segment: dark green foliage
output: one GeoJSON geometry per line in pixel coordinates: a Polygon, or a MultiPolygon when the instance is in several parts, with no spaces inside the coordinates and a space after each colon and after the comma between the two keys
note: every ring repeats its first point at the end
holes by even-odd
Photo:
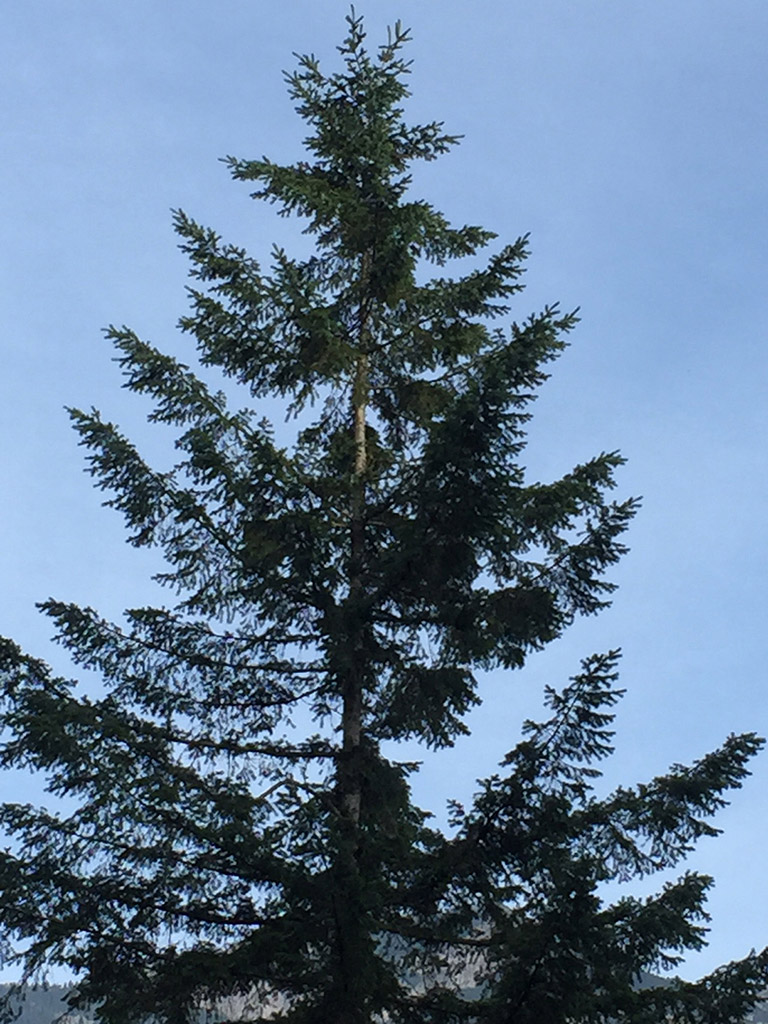
{"type": "Polygon", "coordinates": [[[132,544],[160,547],[168,567],[158,578],[178,596],[176,607],[130,609],[120,626],[58,599],[41,604],[76,665],[102,674],[105,696],[89,698],[6,640],[0,648],[5,766],[43,772],[55,801],[49,810],[5,803],[0,816],[10,842],[0,857],[0,923],[26,979],[60,963],[78,972],[77,1005],[94,1006],[108,1024],[194,1018],[202,1000],[240,993],[280,1000],[281,1019],[299,1024],[564,1022],[738,1021],[767,979],[765,954],[725,968],[700,983],[637,988],[643,971],[674,966],[680,954],[703,944],[707,879],[690,873],[648,900],[601,901],[601,883],[639,878],[679,864],[701,835],[761,744],[753,735],[730,738],[718,752],[645,785],[597,799],[591,786],[610,750],[617,654],[592,656],[562,692],[548,692],[549,721],[526,724],[523,738],[443,835],[410,800],[408,766],[385,757],[381,741],[415,739],[429,748],[451,746],[478,697],[477,670],[518,668],[579,616],[600,610],[613,590],[604,575],[624,551],[621,538],[637,502],[608,500],[621,457],[603,452],[552,483],[527,481],[521,460],[530,405],[577,318],[552,307],[503,329],[496,325],[521,287],[527,239],[502,247],[466,277],[428,276],[429,266],[480,253],[495,236],[477,227],[454,228],[427,203],[410,199],[408,165],[443,154],[456,141],[438,124],[408,126],[399,107],[407,94],[400,27],[375,57],[365,51],[361,22],[352,16],[340,72],[326,78],[313,57],[302,58],[288,85],[309,130],[307,163],[228,160],[232,173],[284,213],[304,217],[316,250],[303,262],[275,249],[269,270],[180,211],[174,224],[192,264],[191,311],[181,322],[203,363],[240,382],[246,408],[234,412],[188,368],[121,328],[108,329],[128,388],[152,400],[150,420],[177,427],[178,465],[160,473],[99,413],[71,412],[96,481],[126,518],[132,544]],[[299,421],[298,440],[288,451],[254,410],[265,396],[279,396],[299,421]]]}

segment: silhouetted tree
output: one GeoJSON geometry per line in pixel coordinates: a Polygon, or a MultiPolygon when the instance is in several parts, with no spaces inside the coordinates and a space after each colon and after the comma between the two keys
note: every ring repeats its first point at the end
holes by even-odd
{"type": "Polygon", "coordinates": [[[767,977],[764,954],[730,966],[699,983],[637,989],[641,971],[675,964],[678,952],[702,946],[706,878],[690,873],[649,900],[600,901],[600,883],[635,878],[678,864],[702,834],[760,743],[753,735],[730,738],[718,752],[645,785],[597,799],[589,787],[610,744],[617,652],[589,657],[562,692],[548,692],[549,721],[526,724],[523,738],[443,834],[409,798],[409,766],[383,754],[382,741],[414,739],[431,749],[452,745],[478,697],[477,669],[513,671],[578,617],[603,608],[613,587],[603,576],[624,550],[620,540],[637,503],[608,501],[620,455],[598,454],[553,483],[527,482],[521,460],[531,400],[577,319],[553,306],[505,328],[498,326],[520,288],[527,239],[500,248],[467,275],[427,277],[423,268],[477,255],[495,236],[479,227],[452,227],[429,203],[410,198],[409,164],[441,155],[457,141],[438,123],[409,126],[399,105],[407,95],[402,28],[374,55],[366,51],[361,21],[351,14],[339,72],[327,76],[313,57],[302,57],[288,87],[309,130],[307,160],[293,165],[228,159],[234,179],[254,183],[254,196],[304,219],[316,249],[304,260],[275,248],[269,270],[180,211],[174,221],[196,281],[181,329],[196,341],[200,361],[242,384],[247,406],[235,412],[191,370],[122,327],[108,329],[129,389],[154,401],[150,420],[178,428],[179,464],[167,473],[151,469],[121,432],[94,412],[71,411],[95,476],[127,521],[133,545],[162,548],[176,606],[129,610],[120,626],[58,599],[42,604],[77,665],[103,674],[105,695],[88,698],[6,640],[0,653],[6,765],[42,772],[67,809],[4,804],[0,818],[13,843],[0,856],[0,923],[28,977],[54,963],[76,971],[79,1003],[95,1005],[104,1022],[186,1019],[203,998],[261,992],[282,1020],[305,1024],[657,1021],[664,1019],[722,1024],[740,1019],[767,977]],[[284,448],[258,410],[266,396],[277,396],[300,421],[296,444],[284,448]]]}

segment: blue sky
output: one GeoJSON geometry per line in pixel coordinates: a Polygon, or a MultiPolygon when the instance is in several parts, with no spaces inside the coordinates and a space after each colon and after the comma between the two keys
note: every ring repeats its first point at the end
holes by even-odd
{"type": "MultiPolygon", "coordinates": [[[[768,318],[765,283],[768,230],[768,4],[763,0],[539,0],[534,4],[511,0],[372,0],[360,5],[374,46],[397,17],[413,29],[412,119],[441,119],[465,140],[452,154],[419,170],[414,187],[455,221],[483,224],[508,240],[530,231],[532,255],[517,317],[557,299],[584,319],[536,406],[528,462],[533,479],[549,479],[603,449],[620,448],[630,461],[620,476],[621,493],[644,495],[644,508],[628,535],[632,550],[613,577],[620,585],[612,610],[580,624],[521,673],[488,678],[471,739],[427,762],[416,792],[424,805],[440,808],[447,796],[465,797],[515,741],[522,717],[538,714],[543,683],[561,684],[591,651],[622,646],[625,687],[608,782],[633,783],[707,752],[730,731],[768,732],[766,569],[768,318]]],[[[118,515],[100,507],[62,407],[95,405],[124,428],[146,454],[163,454],[163,439],[145,424],[142,402],[123,392],[100,328],[124,322],[160,347],[192,359],[173,326],[184,310],[185,266],[170,228],[169,209],[177,206],[263,257],[274,240],[294,244],[295,231],[229,181],[221,155],[294,160],[303,134],[280,79],[295,52],[313,51],[330,67],[344,29],[345,1],[135,0],[130,5],[79,0],[25,0],[4,10],[0,55],[4,157],[0,165],[2,372],[0,376],[0,631],[69,675],[70,667],[33,604],[49,596],[90,604],[106,615],[159,599],[149,578],[154,557],[127,547],[118,515]]],[[[710,947],[686,963],[690,977],[768,943],[768,888],[764,883],[768,752],[719,822],[725,835],[703,845],[691,864],[716,876],[710,947]]],[[[37,798],[39,782],[16,777],[5,782],[2,799],[37,798]]]]}

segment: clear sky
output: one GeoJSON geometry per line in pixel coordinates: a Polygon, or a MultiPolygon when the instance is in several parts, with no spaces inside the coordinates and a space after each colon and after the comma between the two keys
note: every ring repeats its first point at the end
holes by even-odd
{"type": "MultiPolygon", "coordinates": [[[[763,0],[418,0],[359,2],[374,47],[397,17],[413,29],[412,119],[441,119],[465,140],[452,154],[418,172],[414,188],[455,221],[483,224],[506,241],[530,231],[533,253],[517,318],[551,301],[582,309],[583,321],[536,406],[528,464],[533,479],[549,479],[600,450],[620,448],[630,460],[620,476],[620,493],[644,495],[644,508],[628,535],[632,550],[613,577],[620,585],[612,610],[580,624],[521,673],[488,678],[471,739],[427,762],[416,792],[423,805],[439,809],[450,795],[464,800],[517,738],[522,717],[538,714],[543,683],[561,684],[590,652],[621,646],[626,697],[619,711],[616,755],[605,770],[610,784],[637,782],[712,750],[729,731],[768,731],[766,546],[768,391],[766,256],[768,233],[768,4],[763,0]]],[[[100,329],[111,322],[127,324],[160,347],[192,360],[173,325],[184,310],[185,266],[170,228],[169,209],[177,206],[264,258],[274,240],[293,240],[291,229],[229,180],[219,156],[296,158],[303,132],[281,82],[293,51],[312,51],[331,67],[349,6],[341,0],[131,0],[25,0],[5,5],[0,43],[0,217],[2,222],[0,420],[0,631],[71,675],[65,653],[50,645],[48,624],[33,607],[48,596],[90,604],[109,616],[159,599],[149,577],[154,557],[127,547],[118,514],[101,509],[62,407],[94,405],[123,428],[147,455],[163,450],[139,400],[123,391],[100,329]]],[[[766,752],[719,822],[725,835],[702,845],[691,865],[715,875],[711,944],[682,971],[692,977],[768,943],[766,752]]],[[[3,799],[36,799],[39,782],[16,777],[1,782],[3,799]]]]}

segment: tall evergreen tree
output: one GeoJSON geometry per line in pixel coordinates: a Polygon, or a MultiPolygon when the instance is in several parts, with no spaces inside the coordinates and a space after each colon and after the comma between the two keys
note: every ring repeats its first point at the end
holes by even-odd
{"type": "Polygon", "coordinates": [[[427,750],[452,745],[478,698],[477,670],[517,670],[575,619],[605,607],[612,587],[603,574],[617,560],[636,502],[608,500],[620,455],[601,453],[553,483],[527,482],[521,462],[529,404],[577,319],[553,306],[505,328],[498,326],[520,289],[527,239],[501,247],[467,276],[427,276],[425,267],[479,254],[495,237],[477,226],[453,227],[427,202],[410,198],[409,165],[444,154],[456,141],[439,123],[412,126],[402,119],[407,71],[400,24],[375,55],[366,51],[362,23],[352,14],[338,72],[327,76],[313,57],[302,57],[288,87],[309,130],[307,160],[293,165],[228,159],[234,179],[254,183],[254,195],[304,219],[316,246],[307,260],[274,249],[269,270],[180,211],[174,220],[196,282],[180,329],[195,340],[200,361],[242,384],[247,407],[236,412],[185,365],[163,354],[124,327],[108,329],[129,389],[154,401],[149,420],[178,428],[179,463],[167,473],[150,468],[117,427],[93,412],[70,411],[95,477],[127,520],[132,545],[162,548],[168,568],[157,578],[178,596],[174,608],[133,608],[115,625],[90,609],[51,599],[41,605],[76,664],[103,674],[105,695],[88,698],[7,640],[0,649],[5,765],[45,773],[51,795],[67,799],[48,808],[6,803],[0,813],[10,843],[0,855],[0,925],[27,978],[59,963],[76,971],[79,1004],[96,1004],[105,1023],[188,1020],[207,997],[261,992],[266,1013],[297,1024],[568,1022],[738,1021],[767,980],[765,953],[724,968],[698,983],[638,989],[640,974],[702,945],[706,878],[690,873],[647,900],[601,901],[601,883],[642,877],[679,863],[692,848],[761,743],[754,735],[730,737],[719,751],[650,783],[597,798],[590,785],[609,751],[617,652],[589,657],[562,692],[548,692],[549,720],[525,725],[523,738],[442,833],[410,799],[409,766],[383,754],[383,741],[418,740],[427,750]],[[267,396],[279,396],[300,426],[295,446],[283,448],[258,409],[267,396]]]}

